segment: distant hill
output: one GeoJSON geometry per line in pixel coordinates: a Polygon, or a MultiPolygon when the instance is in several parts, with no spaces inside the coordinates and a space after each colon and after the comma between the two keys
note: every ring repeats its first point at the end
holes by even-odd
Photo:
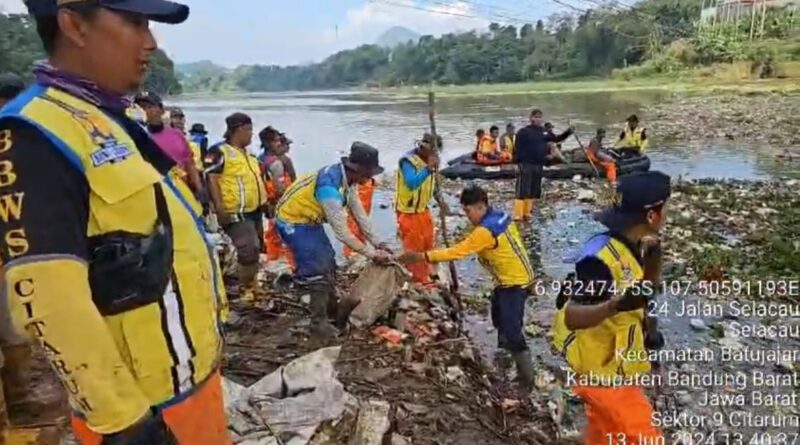
{"type": "Polygon", "coordinates": [[[400,26],[396,26],[389,29],[385,32],[377,39],[376,44],[383,47],[392,48],[398,45],[410,42],[417,42],[421,36],[421,35],[407,28],[400,26]]]}
{"type": "Polygon", "coordinates": [[[194,62],[179,64],[175,64],[175,71],[183,77],[190,77],[200,75],[206,75],[224,73],[230,71],[226,68],[207,60],[194,62]]]}

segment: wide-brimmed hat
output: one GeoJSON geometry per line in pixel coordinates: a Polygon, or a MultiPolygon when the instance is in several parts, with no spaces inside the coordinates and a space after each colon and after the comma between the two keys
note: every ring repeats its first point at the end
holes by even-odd
{"type": "Polygon", "coordinates": [[[368,144],[361,142],[354,142],[351,147],[349,156],[342,158],[342,162],[345,167],[351,170],[363,173],[369,176],[375,176],[384,172],[384,168],[379,165],[379,153],[377,149],[368,144]]]}
{"type": "Polygon", "coordinates": [[[24,0],[29,13],[33,16],[38,17],[55,16],[58,12],[59,8],[63,7],[78,6],[86,4],[94,4],[110,10],[143,15],[151,21],[170,24],[178,24],[183,22],[189,17],[189,6],[165,0],[24,0]]]}
{"type": "Polygon", "coordinates": [[[671,195],[670,177],[659,170],[628,175],[621,178],[617,187],[613,206],[595,215],[596,220],[613,231],[622,231],[634,225],[645,222],[647,211],[664,204],[671,195]]]}
{"type": "Polygon", "coordinates": [[[191,126],[191,127],[189,131],[190,133],[201,134],[205,135],[209,133],[207,131],[205,128],[204,124],[200,123],[196,123],[191,126]]]}

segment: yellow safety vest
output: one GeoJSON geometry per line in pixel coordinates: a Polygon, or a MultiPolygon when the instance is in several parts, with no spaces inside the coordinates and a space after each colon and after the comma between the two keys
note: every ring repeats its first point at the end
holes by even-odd
{"type": "MultiPolygon", "coordinates": [[[[403,177],[402,168],[398,168],[396,179],[396,190],[395,203],[397,212],[409,214],[420,213],[426,211],[430,202],[434,195],[435,185],[435,176],[432,172],[417,189],[413,190],[408,187],[403,177]]],[[[428,167],[422,158],[412,151],[404,156],[400,161],[406,160],[411,163],[417,172],[428,167]]]]}
{"type": "Polygon", "coordinates": [[[222,198],[223,213],[234,214],[253,212],[259,209],[266,201],[266,195],[263,180],[260,173],[260,165],[256,158],[243,150],[232,146],[224,142],[219,146],[224,162],[223,169],[219,181],[222,198]]]}
{"type": "MultiPolygon", "coordinates": [[[[147,235],[152,233],[158,217],[154,189],[158,186],[163,190],[173,235],[173,262],[172,279],[161,301],[115,315],[105,316],[104,320],[125,365],[133,376],[138,387],[153,406],[166,404],[191,391],[213,373],[220,364],[222,343],[219,321],[224,318],[227,304],[219,266],[212,246],[207,243],[200,217],[193,209],[194,198],[186,186],[159,174],[141,155],[132,138],[118,123],[92,104],[56,89],[36,85],[25,94],[29,98],[11,118],[26,120],[48,137],[71,164],[85,176],[90,190],[86,238],[122,232],[147,235]]],[[[92,413],[96,421],[113,422],[101,413],[92,413]]],[[[92,349],[92,338],[83,338],[87,352],[92,349]]],[[[76,411],[84,412],[71,397],[70,402],[76,411]]],[[[74,320],[75,329],[80,330],[81,320],[74,320]]]]}
{"type": "Polygon", "coordinates": [[[638,148],[640,152],[644,152],[647,146],[647,139],[643,139],[642,136],[645,130],[643,127],[637,127],[635,130],[631,131],[630,127],[626,125],[624,132],[624,138],[618,142],[616,146],[621,148],[628,147],[633,147],[638,148]]]}
{"type": "Polygon", "coordinates": [[[504,149],[508,152],[513,154],[515,150],[516,135],[510,135],[512,136],[505,135],[504,138],[504,149]]]}
{"type": "Polygon", "coordinates": [[[307,174],[291,184],[278,201],[276,214],[278,219],[284,222],[292,224],[323,224],[326,220],[324,210],[315,195],[318,185],[323,184],[337,187],[343,198],[342,204],[346,206],[347,192],[347,187],[342,164],[334,164],[314,173],[307,174]]]}
{"type": "Polygon", "coordinates": [[[193,141],[187,138],[187,142],[189,146],[192,151],[195,165],[199,172],[202,172],[203,169],[200,145],[193,141]]]}
{"type": "MultiPolygon", "coordinates": [[[[649,372],[651,367],[646,357],[643,324],[646,315],[643,309],[618,313],[592,328],[570,331],[565,324],[565,307],[556,313],[553,329],[553,346],[564,354],[566,360],[575,372],[580,375],[592,375],[600,377],[627,377],[649,372]]],[[[603,234],[594,238],[587,243],[580,258],[595,257],[609,267],[617,293],[623,293],[635,283],[643,279],[644,271],[638,260],[623,242],[607,234],[603,234]]]]}
{"type": "Polygon", "coordinates": [[[480,262],[493,276],[497,284],[501,286],[519,286],[526,287],[532,284],[534,277],[533,270],[523,242],[516,225],[511,220],[510,215],[497,211],[491,211],[479,225],[489,230],[494,238],[496,243],[494,248],[483,250],[478,255],[480,262]]]}

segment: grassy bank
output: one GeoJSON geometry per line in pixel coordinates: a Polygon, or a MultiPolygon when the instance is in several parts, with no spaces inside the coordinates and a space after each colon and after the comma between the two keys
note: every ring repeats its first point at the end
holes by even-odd
{"type": "MultiPolygon", "coordinates": [[[[723,65],[662,75],[626,78],[622,76],[599,79],[549,80],[536,82],[458,85],[436,85],[432,88],[440,96],[511,95],[561,93],[584,93],[647,90],[663,90],[681,92],[733,91],[750,92],[800,92],[800,62],[790,62],[783,67],[786,77],[771,79],[753,79],[744,74],[744,70],[741,66],[723,65]]],[[[416,86],[370,89],[369,93],[400,98],[426,95],[431,86],[416,86]]]]}

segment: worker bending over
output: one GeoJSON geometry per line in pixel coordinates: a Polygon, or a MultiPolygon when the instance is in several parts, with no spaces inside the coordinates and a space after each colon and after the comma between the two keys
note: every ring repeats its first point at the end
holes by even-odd
{"type": "Polygon", "coordinates": [[[354,251],[379,262],[385,261],[389,258],[387,245],[380,242],[358,198],[356,185],[366,182],[383,171],[379,164],[378,150],[364,143],[354,142],[349,155],[339,162],[300,178],[291,185],[278,202],[276,216],[279,233],[292,252],[297,266],[295,275],[296,283],[311,294],[311,334],[320,339],[334,337],[338,333],[328,320],[329,315],[337,320],[337,326],[344,327],[353,308],[344,304],[339,308],[335,287],[336,264],[334,250],[322,224],[328,222],[339,240],[354,251]],[[347,214],[345,207],[350,210],[368,242],[363,244],[347,227],[347,214]]]}
{"type": "Polygon", "coordinates": [[[489,206],[487,192],[476,186],[470,186],[463,190],[460,198],[463,209],[469,220],[475,227],[468,237],[451,248],[427,251],[423,253],[407,252],[400,257],[401,261],[410,265],[422,261],[434,263],[459,260],[475,253],[496,281],[491,302],[491,312],[493,324],[498,331],[498,344],[512,353],[520,381],[525,389],[529,391],[532,387],[533,379],[533,371],[531,355],[523,331],[525,308],[528,292],[534,277],[529,258],[517,227],[508,214],[494,209],[489,206]]]}
{"type": "MultiPolygon", "coordinates": [[[[426,133],[413,150],[407,153],[400,159],[397,174],[395,203],[398,233],[405,251],[421,253],[431,250],[435,245],[435,236],[433,219],[429,206],[435,196],[440,206],[440,211],[446,211],[447,207],[437,191],[436,174],[440,160],[438,153],[442,146],[442,138],[437,136],[435,144],[432,135],[426,133]]],[[[425,284],[430,283],[434,268],[425,260],[409,265],[408,269],[417,283],[425,284]]]]}
{"type": "Polygon", "coordinates": [[[652,367],[645,351],[663,347],[663,339],[654,320],[646,315],[648,300],[654,297],[653,289],[660,289],[662,250],[657,237],[666,220],[666,207],[670,192],[670,178],[662,173],[654,171],[620,178],[615,205],[596,216],[609,230],[591,238],[584,246],[576,261],[573,285],[563,288],[580,290],[571,295],[560,294],[554,329],[554,347],[563,353],[580,385],[572,389],[585,403],[588,423],[584,435],[586,445],[600,445],[608,443],[608,437],[614,437],[632,444],[658,443],[662,433],[651,425],[652,407],[642,388],[635,385],[618,386],[610,383],[616,379],[635,381],[637,376],[649,373],[652,367]],[[589,378],[600,379],[600,385],[582,382],[589,378]]]}
{"type": "Polygon", "coordinates": [[[240,297],[245,301],[251,301],[265,293],[257,281],[259,261],[263,240],[263,212],[267,199],[259,161],[246,150],[252,141],[253,129],[250,117],[242,113],[234,113],[226,118],[227,129],[224,136],[224,142],[215,150],[208,152],[214,157],[213,165],[209,170],[209,186],[211,198],[217,213],[217,220],[231,240],[237,251],[240,297]]]}
{"type": "Polygon", "coordinates": [[[264,150],[260,160],[263,173],[267,200],[270,210],[267,215],[267,227],[264,233],[264,245],[269,262],[284,258],[292,265],[294,264],[291,253],[280,238],[274,216],[274,209],[282,195],[295,179],[287,168],[284,161],[287,157],[288,146],[284,144],[280,133],[272,127],[266,127],[258,135],[264,150]]]}
{"type": "Polygon", "coordinates": [[[615,147],[624,154],[633,155],[642,155],[648,146],[648,142],[645,128],[639,126],[639,119],[635,114],[628,117],[625,129],[621,133],[615,147]]]}
{"type": "Polygon", "coordinates": [[[8,167],[0,178],[0,193],[9,203],[8,218],[0,219],[0,253],[5,269],[3,297],[7,301],[16,328],[38,340],[69,396],[75,437],[83,444],[230,445],[219,371],[222,343],[220,328],[226,307],[219,267],[198,223],[197,204],[187,186],[167,176],[175,162],[156,145],[144,128],[126,116],[127,97],[141,86],[146,72],[144,63],[157,47],[147,21],[181,23],[188,17],[189,7],[166,1],[87,1],[26,0],[48,59],[35,66],[35,84],[0,111],[0,164],[8,167]]]}
{"type": "Polygon", "coordinates": [[[605,130],[601,128],[596,130],[596,135],[589,143],[587,151],[587,155],[591,163],[604,169],[607,180],[612,183],[616,183],[617,179],[617,164],[615,158],[604,148],[603,143],[606,134],[605,130]]]}

